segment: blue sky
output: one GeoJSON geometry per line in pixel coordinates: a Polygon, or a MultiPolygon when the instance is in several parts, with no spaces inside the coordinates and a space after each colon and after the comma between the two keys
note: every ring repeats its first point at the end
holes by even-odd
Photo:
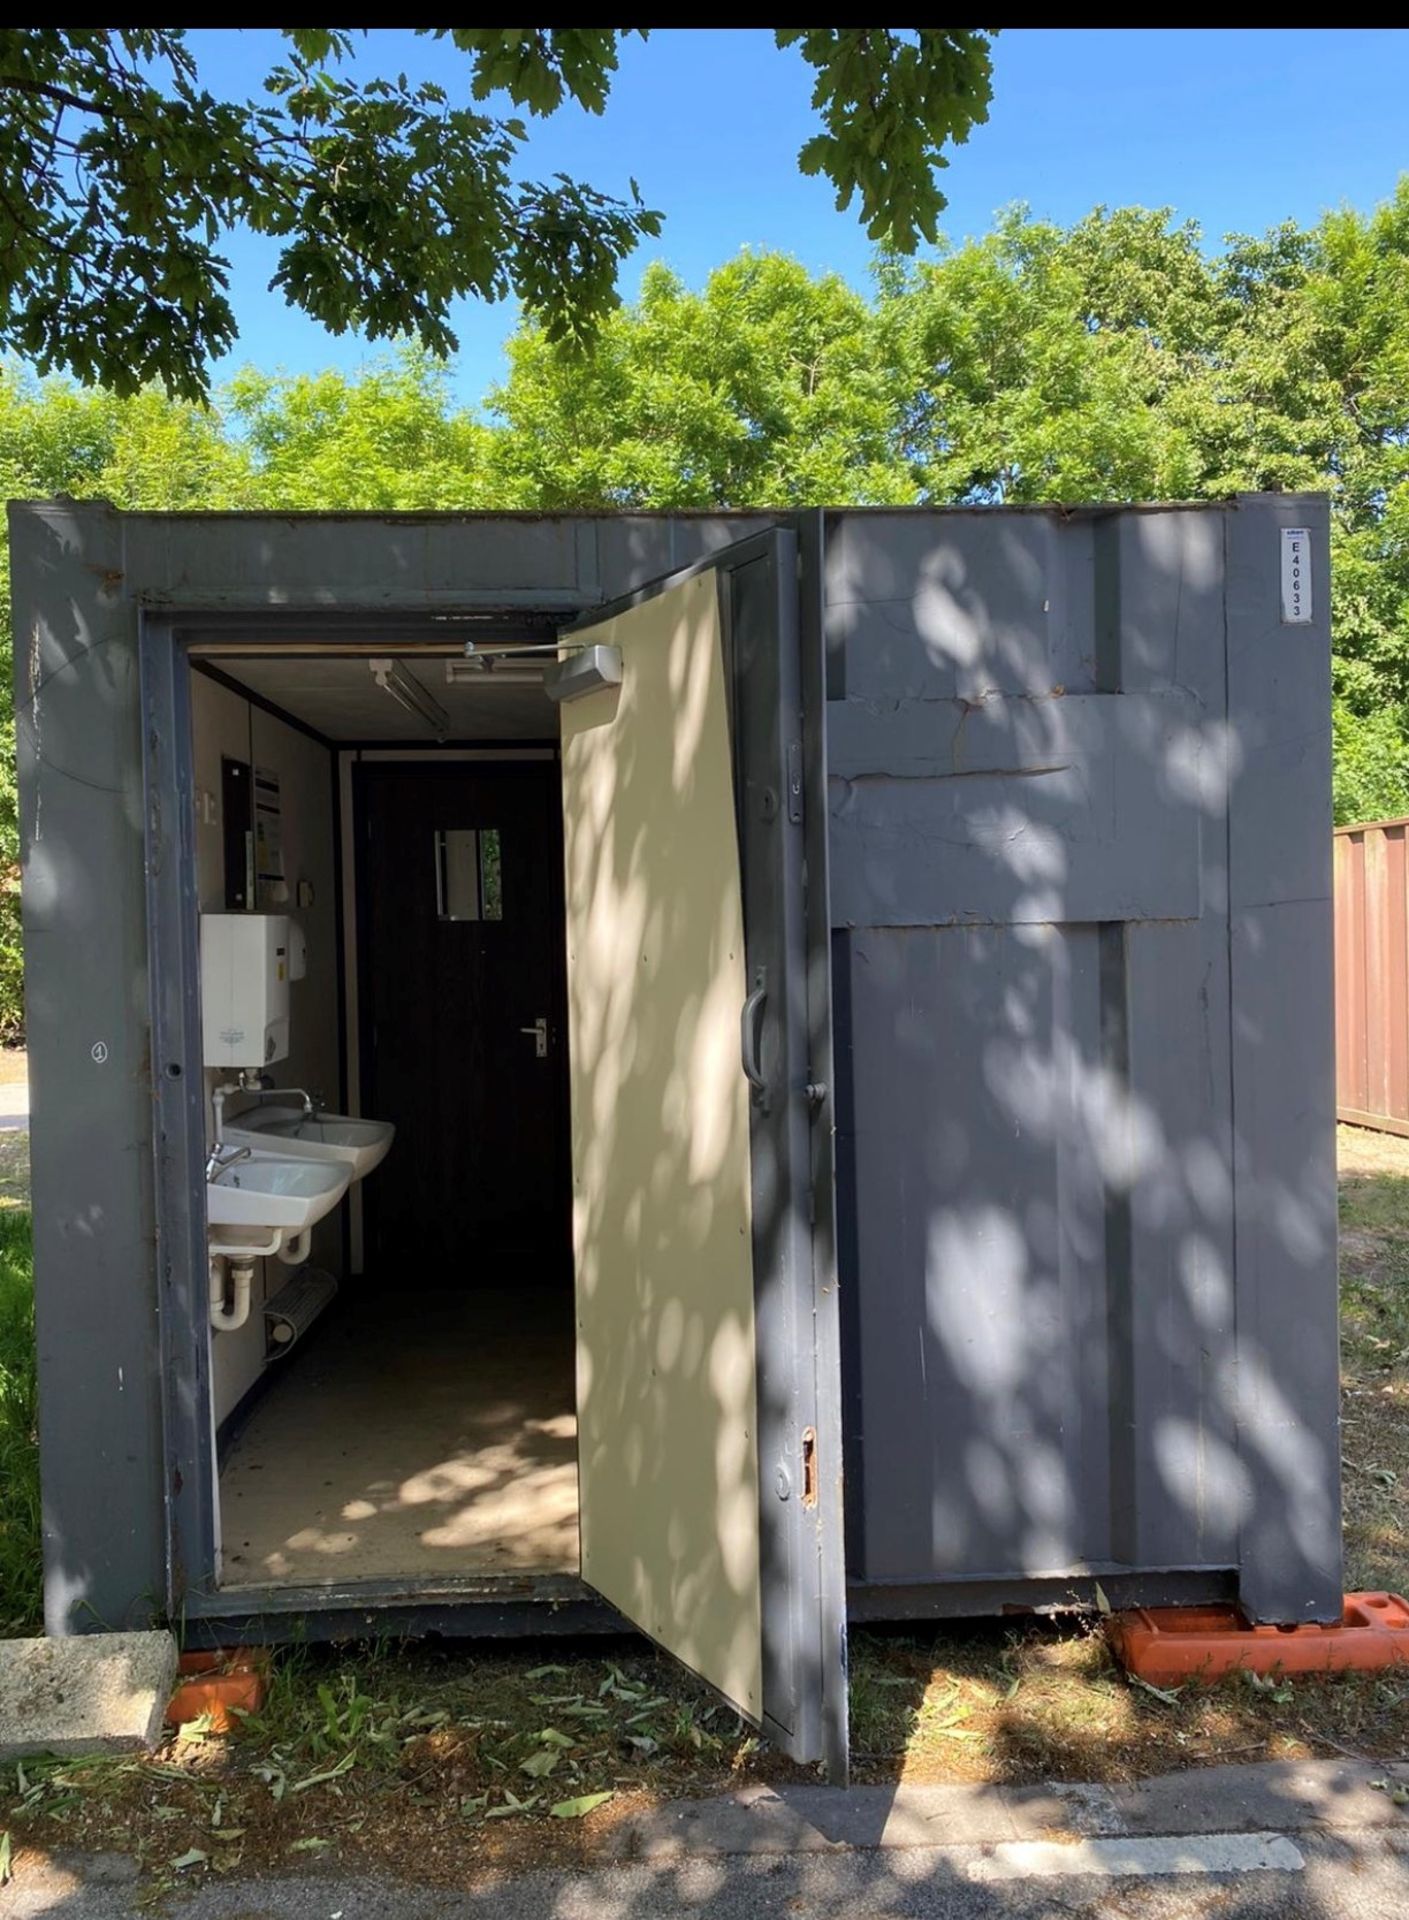
{"type": "MultiPolygon", "coordinates": [[[[995,209],[1024,200],[1040,215],[1069,222],[1099,203],[1165,206],[1199,221],[1213,244],[1228,231],[1259,231],[1287,217],[1306,223],[1341,203],[1367,209],[1388,195],[1409,161],[1409,32],[1374,29],[1008,29],[997,41],[991,120],[950,156],[945,229],[954,240],[986,231],[995,209]]],[[[777,52],[767,30],[658,29],[644,46],[628,45],[605,117],[598,119],[572,107],[534,128],[527,168],[536,175],[562,170],[621,193],[634,173],[646,200],[667,214],[663,235],[629,262],[622,287],[630,295],[647,260],[662,257],[694,285],[744,245],[790,251],[814,271],[834,270],[864,285],[871,248],[857,220],[834,209],[829,187],[798,175],[794,155],[812,130],[808,71],[798,54],[777,52]]],[[[267,291],[275,250],[242,234],[228,245],[241,339],[216,376],[247,360],[268,369],[354,368],[369,356],[365,342],[333,339],[267,291]]],[[[191,34],[208,85],[229,96],[255,91],[277,51],[278,37],[266,30],[208,29],[191,34]]],[[[465,303],[453,317],[462,344],[455,385],[465,401],[477,400],[502,369],[502,343],[514,326],[514,309],[465,303]]],[[[358,63],[371,70],[455,80],[456,56],[405,31],[377,29],[358,63]]]]}

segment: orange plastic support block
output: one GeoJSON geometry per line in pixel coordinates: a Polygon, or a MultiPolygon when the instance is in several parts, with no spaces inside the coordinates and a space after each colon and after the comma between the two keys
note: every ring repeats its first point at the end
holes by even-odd
{"type": "Polygon", "coordinates": [[[180,1726],[208,1715],[210,1731],[226,1734],[236,1729],[240,1715],[258,1712],[267,1695],[270,1654],[264,1649],[237,1648],[230,1650],[193,1651],[181,1654],[178,1666],[180,1678],[166,1713],[167,1723],[180,1726]]]}
{"type": "Polygon", "coordinates": [[[1251,1625],[1233,1606],[1139,1608],[1108,1616],[1105,1629],[1116,1658],[1128,1672],[1151,1685],[1169,1687],[1192,1681],[1214,1682],[1233,1672],[1305,1674],[1378,1669],[1409,1660],[1409,1603],[1396,1594],[1372,1592],[1346,1594],[1341,1621],[1327,1625],[1251,1625]]]}

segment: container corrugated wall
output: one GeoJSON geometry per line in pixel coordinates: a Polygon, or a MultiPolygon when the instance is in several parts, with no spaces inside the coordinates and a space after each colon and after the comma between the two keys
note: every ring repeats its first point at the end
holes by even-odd
{"type": "Polygon", "coordinates": [[[1402,818],[1337,829],[1334,839],[1337,1107],[1340,1120],[1409,1136],[1409,888],[1406,871],[1406,837],[1409,821],[1402,818]]]}
{"type": "Polygon", "coordinates": [[[995,1581],[1236,1568],[1243,1604],[1267,1620],[1334,1618],[1340,1613],[1332,1030],[1330,708],[1326,503],[1284,495],[1208,509],[827,516],[826,608],[834,665],[828,731],[843,1353],[847,1376],[848,1571],[900,1611],[951,1608],[995,1581]],[[1291,622],[1278,586],[1284,529],[1312,541],[1315,621],[1291,622]]]}

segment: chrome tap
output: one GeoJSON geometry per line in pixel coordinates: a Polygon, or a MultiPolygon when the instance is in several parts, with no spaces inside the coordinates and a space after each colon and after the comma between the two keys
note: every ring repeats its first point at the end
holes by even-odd
{"type": "Polygon", "coordinates": [[[205,1178],[208,1183],[218,1177],[220,1173],[242,1160],[252,1158],[252,1150],[249,1146],[231,1147],[218,1142],[211,1149],[206,1161],[205,1178]]]}

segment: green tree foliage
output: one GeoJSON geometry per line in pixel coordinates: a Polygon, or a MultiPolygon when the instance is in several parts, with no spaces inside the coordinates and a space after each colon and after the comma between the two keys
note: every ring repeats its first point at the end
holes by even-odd
{"type": "MultiPolygon", "coordinates": [[[[524,178],[529,116],[548,116],[567,102],[603,113],[622,40],[644,28],[417,28],[445,46],[445,79],[417,85],[402,76],[355,78],[346,63],[366,29],[282,29],[286,50],[255,99],[225,99],[199,72],[184,28],[5,28],[0,38],[0,348],[127,396],[156,381],[175,397],[204,398],[209,364],[237,338],[222,237],[243,226],[280,243],[273,286],[335,334],[355,330],[374,340],[409,335],[442,357],[457,347],[447,316],[456,298],[519,299],[555,343],[583,343],[616,305],[619,263],[662,223],[632,182],[622,198],[557,173],[546,182],[524,178]]],[[[778,29],[779,45],[796,44],[818,76],[815,97],[826,130],[804,148],[800,164],[833,180],[843,206],[857,196],[871,235],[905,252],[934,233],[944,148],[986,117],[992,72],[984,29],[778,29]]]]}
{"type": "MultiPolygon", "coordinates": [[[[126,398],[0,373],[0,479],[9,495],[102,494],[122,505],[408,510],[732,507],[1220,497],[1236,489],[1325,487],[1333,498],[1336,804],[1339,819],[1409,814],[1409,185],[1369,217],[1337,212],[1308,231],[1289,225],[1208,254],[1196,229],[1142,209],[1099,210],[1069,229],[1010,214],[988,236],[914,264],[885,256],[872,298],[777,255],[744,255],[717,270],[697,292],[660,266],[647,271],[638,301],[605,317],[594,354],[568,357],[530,320],[511,343],[507,377],[479,412],[456,404],[441,365],[416,348],[357,377],[240,375],[222,395],[223,416],[146,391],[126,398]]],[[[0,1025],[18,1021],[14,782],[0,778],[0,1025]]]]}
{"type": "Polygon", "coordinates": [[[498,424],[503,501],[550,510],[598,506],[675,508],[913,500],[914,481],[895,456],[894,427],[900,395],[896,369],[877,360],[877,317],[869,303],[834,276],[814,280],[792,259],[747,254],[712,273],[702,293],[692,293],[664,266],[647,269],[639,302],[606,323],[594,354],[584,361],[564,360],[541,330],[526,327],[510,345],[510,375],[489,400],[498,424]]]}
{"type": "Polygon", "coordinates": [[[507,504],[494,467],[500,436],[452,403],[446,369],[420,350],[411,350],[389,364],[374,366],[353,380],[334,372],[295,378],[244,371],[232,381],[225,397],[230,426],[249,461],[260,506],[295,511],[377,510],[387,512],[468,509],[507,504]]]}
{"type": "Polygon", "coordinates": [[[1100,209],[1070,230],[1032,221],[1020,210],[1003,217],[993,235],[906,272],[892,266],[884,278],[890,334],[906,392],[901,444],[925,497],[937,501],[1030,502],[1060,499],[1183,497],[1204,490],[1198,436],[1189,429],[1209,376],[1208,345],[1218,302],[1196,227],[1170,228],[1166,214],[1129,209],[1110,214],[1100,209]]]}

